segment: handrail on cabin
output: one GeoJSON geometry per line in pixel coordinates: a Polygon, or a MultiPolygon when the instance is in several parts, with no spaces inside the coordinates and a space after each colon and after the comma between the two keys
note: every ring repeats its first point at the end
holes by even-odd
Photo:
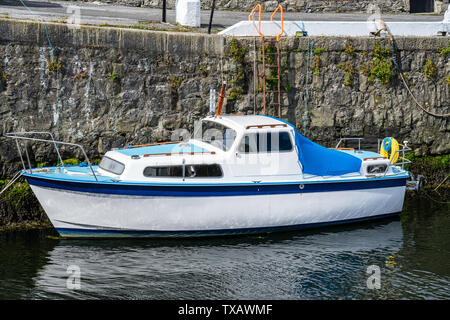
{"type": "Polygon", "coordinates": [[[256,10],[259,8],[258,27],[258,32],[262,38],[264,35],[261,31],[261,16],[262,8],[260,4],[257,4],[254,8],[249,15],[249,21],[253,21],[253,16],[256,10]]]}
{"type": "Polygon", "coordinates": [[[281,5],[280,4],[272,14],[270,20],[273,21],[273,18],[277,11],[280,10],[281,18],[281,32],[276,36],[276,40],[279,41],[280,38],[284,31],[284,26],[283,13],[283,9],[281,5]]]}
{"type": "Polygon", "coordinates": [[[287,126],[286,124],[263,124],[259,125],[248,125],[247,124],[246,129],[255,128],[261,129],[265,127],[269,127],[274,128],[278,126],[284,127],[288,127],[287,126]]]}
{"type": "Polygon", "coordinates": [[[183,141],[171,141],[167,142],[163,142],[153,143],[137,145],[127,145],[122,148],[124,149],[137,148],[142,147],[153,146],[160,145],[171,144],[180,143],[183,141]]]}
{"type": "Polygon", "coordinates": [[[358,142],[358,152],[362,151],[361,150],[361,140],[363,140],[363,138],[351,137],[349,138],[341,138],[337,144],[334,149],[339,149],[339,145],[340,145],[342,141],[353,140],[357,140],[358,142]]]}
{"type": "Polygon", "coordinates": [[[209,151],[205,152],[185,152],[167,153],[162,153],[148,154],[144,154],[143,157],[158,156],[164,156],[181,155],[190,155],[203,154],[207,154],[214,155],[217,153],[214,151],[209,151]]]}
{"type": "Polygon", "coordinates": [[[343,150],[353,151],[356,149],[352,148],[327,148],[329,149],[342,151],[343,150]]]}

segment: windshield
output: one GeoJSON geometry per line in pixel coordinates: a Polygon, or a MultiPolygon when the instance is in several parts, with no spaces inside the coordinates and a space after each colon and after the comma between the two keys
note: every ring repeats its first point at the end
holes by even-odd
{"type": "Polygon", "coordinates": [[[228,151],[232,145],[236,137],[236,131],[219,123],[211,121],[202,121],[201,126],[201,137],[198,137],[198,139],[204,142],[208,143],[221,149],[225,151],[228,151]]]}

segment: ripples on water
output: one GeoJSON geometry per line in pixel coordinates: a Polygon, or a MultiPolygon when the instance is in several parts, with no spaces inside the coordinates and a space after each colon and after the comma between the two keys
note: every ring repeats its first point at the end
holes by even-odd
{"type": "Polygon", "coordinates": [[[266,235],[186,240],[145,240],[133,239],[111,240],[55,240],[47,237],[48,232],[39,231],[6,233],[0,235],[0,299],[446,299],[450,298],[450,246],[448,205],[435,206],[421,199],[408,204],[400,218],[350,226],[266,235]],[[68,265],[79,265],[81,272],[81,290],[71,290],[66,287],[68,265]],[[366,271],[369,265],[378,265],[381,270],[381,289],[367,289],[366,282],[369,275],[366,271]]]}

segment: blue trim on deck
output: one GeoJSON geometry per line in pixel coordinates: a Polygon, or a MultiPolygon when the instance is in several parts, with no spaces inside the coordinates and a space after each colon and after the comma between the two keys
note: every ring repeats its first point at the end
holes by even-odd
{"type": "Polygon", "coordinates": [[[228,229],[202,230],[170,231],[135,230],[112,230],[90,229],[64,228],[56,228],[57,232],[62,236],[79,237],[151,237],[156,238],[160,237],[164,238],[191,237],[219,236],[232,235],[256,234],[309,229],[321,227],[326,227],[338,225],[362,222],[386,218],[396,216],[400,214],[400,212],[385,214],[361,218],[334,221],[330,222],[303,224],[289,226],[267,227],[250,228],[228,229]]]}
{"type": "Polygon", "coordinates": [[[28,182],[31,185],[47,188],[96,194],[105,194],[139,196],[161,196],[184,197],[230,196],[253,195],[284,194],[340,191],[359,190],[406,186],[406,181],[409,176],[403,176],[365,179],[363,180],[345,180],[329,182],[307,182],[273,183],[231,184],[205,184],[201,185],[183,184],[135,184],[127,183],[72,181],[49,179],[32,175],[25,175],[28,182]],[[300,184],[304,186],[300,190],[300,184]]]}

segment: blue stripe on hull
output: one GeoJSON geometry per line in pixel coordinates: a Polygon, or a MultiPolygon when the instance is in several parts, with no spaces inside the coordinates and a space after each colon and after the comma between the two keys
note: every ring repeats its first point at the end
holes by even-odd
{"type": "Polygon", "coordinates": [[[41,187],[48,188],[97,194],[108,194],[138,196],[162,196],[185,197],[230,196],[253,195],[282,194],[343,191],[371,189],[395,187],[401,187],[406,186],[407,177],[403,176],[394,178],[377,178],[355,181],[342,180],[338,182],[305,182],[272,184],[253,184],[247,185],[243,184],[191,185],[187,184],[181,185],[162,185],[115,183],[79,182],[60,180],[45,179],[45,178],[26,175],[26,178],[29,184],[41,187]],[[303,189],[298,188],[301,183],[303,185],[303,189]]]}
{"type": "Polygon", "coordinates": [[[295,225],[289,226],[267,227],[252,228],[230,229],[204,230],[180,231],[154,231],[132,230],[111,230],[89,229],[65,228],[56,228],[57,232],[63,237],[80,238],[102,238],[125,237],[136,238],[140,237],[155,238],[172,238],[195,237],[222,236],[236,235],[269,233],[294,230],[299,230],[353,223],[386,218],[395,216],[399,214],[399,212],[395,213],[385,214],[361,218],[343,220],[328,222],[295,225]]]}

